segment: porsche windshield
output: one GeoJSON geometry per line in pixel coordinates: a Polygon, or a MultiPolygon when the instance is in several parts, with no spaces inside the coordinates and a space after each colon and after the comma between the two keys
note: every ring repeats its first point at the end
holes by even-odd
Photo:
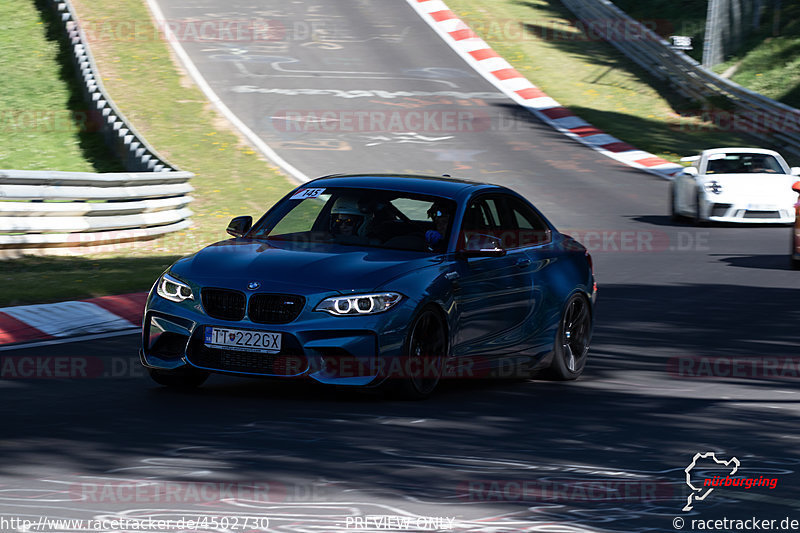
{"type": "Polygon", "coordinates": [[[785,174],[785,172],[781,165],[775,157],[769,154],[753,153],[719,153],[710,155],[707,164],[706,174],[728,174],[751,173],[785,174]]]}
{"type": "Polygon", "coordinates": [[[307,188],[300,190],[276,206],[247,236],[254,238],[301,242],[320,242],[426,252],[441,252],[445,250],[452,226],[456,205],[453,200],[402,192],[366,189],[330,188],[307,188]]]}

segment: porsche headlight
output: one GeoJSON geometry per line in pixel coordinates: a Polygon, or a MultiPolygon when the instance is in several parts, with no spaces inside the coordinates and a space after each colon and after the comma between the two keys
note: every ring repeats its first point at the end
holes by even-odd
{"type": "Polygon", "coordinates": [[[718,181],[713,180],[704,184],[704,190],[709,193],[718,194],[722,194],[723,187],[718,181]]]}
{"type": "Polygon", "coordinates": [[[336,316],[345,316],[368,315],[383,312],[393,307],[402,300],[402,295],[398,293],[389,292],[385,293],[367,294],[339,296],[327,298],[321,302],[315,309],[317,311],[324,311],[336,316]]]}
{"type": "Polygon", "coordinates": [[[158,282],[156,291],[158,295],[168,300],[175,302],[181,302],[188,299],[193,300],[194,298],[191,288],[186,284],[168,274],[164,274],[158,282]]]}

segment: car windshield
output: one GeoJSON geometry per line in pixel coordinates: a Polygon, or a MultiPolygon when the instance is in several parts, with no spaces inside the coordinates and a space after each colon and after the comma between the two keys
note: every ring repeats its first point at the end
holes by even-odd
{"type": "Polygon", "coordinates": [[[710,155],[707,164],[706,174],[722,174],[755,173],[786,174],[781,165],[775,157],[769,154],[753,153],[720,153],[710,155]]]}
{"type": "Polygon", "coordinates": [[[454,200],[402,192],[372,189],[334,188],[315,188],[309,187],[297,191],[290,197],[278,204],[249,233],[248,237],[261,239],[312,243],[329,243],[367,247],[373,247],[434,253],[444,251],[449,237],[456,206],[454,200]]]}

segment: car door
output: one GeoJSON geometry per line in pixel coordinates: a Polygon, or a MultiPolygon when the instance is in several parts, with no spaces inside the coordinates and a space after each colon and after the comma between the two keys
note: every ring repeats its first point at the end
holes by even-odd
{"type": "Polygon", "coordinates": [[[555,326],[554,317],[558,316],[563,295],[564,282],[563,271],[554,266],[560,252],[554,248],[551,229],[538,212],[521,198],[510,196],[506,199],[511,220],[507,224],[514,229],[502,243],[510,254],[517,254],[521,257],[518,263],[525,263],[529,274],[532,293],[528,307],[528,313],[512,338],[520,353],[535,355],[544,349],[549,349],[552,345],[552,330],[555,326]]]}
{"type": "MultiPolygon", "coordinates": [[[[518,328],[523,324],[531,306],[532,290],[531,261],[523,249],[511,249],[502,257],[487,257],[461,258],[456,261],[457,283],[454,289],[454,296],[458,317],[458,329],[454,337],[453,355],[458,356],[479,356],[491,358],[514,351],[518,343],[518,328]]],[[[502,239],[503,235],[514,231],[510,224],[511,218],[504,195],[488,195],[473,199],[468,206],[460,225],[459,246],[463,249],[470,237],[476,235],[488,235],[502,239]]]]}

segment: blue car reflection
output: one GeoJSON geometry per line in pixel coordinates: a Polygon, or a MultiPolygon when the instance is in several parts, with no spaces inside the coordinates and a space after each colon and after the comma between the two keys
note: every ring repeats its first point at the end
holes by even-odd
{"type": "Polygon", "coordinates": [[[592,330],[596,290],[590,254],[577,241],[557,231],[543,215],[520,195],[501,186],[434,177],[393,175],[339,175],[316,179],[292,191],[253,224],[251,217],[236,217],[227,228],[233,238],[210,246],[173,264],[156,282],[148,298],[143,323],[141,361],[157,384],[180,388],[198,387],[212,373],[281,378],[305,378],[328,384],[363,387],[391,386],[410,398],[428,397],[442,378],[545,374],[564,381],[577,378],[585,367],[592,330]]]}

